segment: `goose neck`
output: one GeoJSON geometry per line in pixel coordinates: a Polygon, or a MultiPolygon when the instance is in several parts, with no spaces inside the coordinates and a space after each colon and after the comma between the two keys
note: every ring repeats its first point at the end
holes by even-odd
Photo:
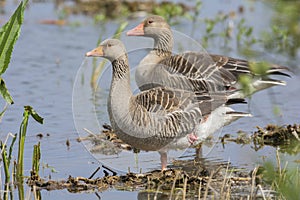
{"type": "Polygon", "coordinates": [[[127,57],[123,57],[125,58],[114,59],[116,60],[112,61],[113,75],[113,80],[115,81],[124,79],[126,80],[130,80],[129,66],[127,57]]]}
{"type": "Polygon", "coordinates": [[[133,95],[130,87],[130,76],[129,67],[127,59],[119,59],[112,62],[113,73],[108,101],[108,109],[110,116],[111,121],[117,121],[125,117],[128,112],[130,99],[133,95]]]}
{"type": "Polygon", "coordinates": [[[154,49],[159,56],[166,56],[171,55],[172,50],[173,46],[173,37],[171,31],[166,29],[167,30],[161,30],[161,34],[157,37],[154,38],[154,49]]]}
{"type": "Polygon", "coordinates": [[[113,61],[112,60],[112,65],[113,73],[111,87],[111,93],[119,94],[124,94],[124,96],[128,96],[132,95],[131,89],[130,86],[130,74],[128,61],[127,57],[122,58],[124,59],[117,59],[113,61]]]}

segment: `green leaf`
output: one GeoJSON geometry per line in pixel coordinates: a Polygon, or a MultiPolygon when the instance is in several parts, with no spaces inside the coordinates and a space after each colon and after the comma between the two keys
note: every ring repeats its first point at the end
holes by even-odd
{"type": "Polygon", "coordinates": [[[7,105],[9,104],[6,104],[3,110],[3,111],[0,112],[0,124],[1,122],[1,121],[7,108],[7,105]]]}
{"type": "Polygon", "coordinates": [[[270,68],[271,67],[269,63],[267,62],[260,62],[256,63],[254,62],[250,62],[249,65],[249,67],[251,71],[252,72],[256,75],[262,76],[267,75],[267,72],[270,68]]]}
{"type": "Polygon", "coordinates": [[[30,106],[24,106],[25,111],[27,111],[35,120],[41,124],[43,124],[43,118],[39,115],[38,115],[34,109],[30,106]]]}
{"type": "Polygon", "coordinates": [[[6,24],[1,27],[0,32],[0,75],[4,73],[8,67],[13,49],[13,47],[20,34],[20,28],[23,22],[23,16],[24,10],[28,1],[28,0],[24,2],[22,1],[14,13],[6,24]]]}
{"type": "Polygon", "coordinates": [[[6,87],[4,80],[0,77],[0,92],[2,96],[7,102],[7,103],[12,104],[14,103],[12,98],[6,87]]]}
{"type": "Polygon", "coordinates": [[[250,86],[252,79],[250,76],[246,75],[240,75],[239,77],[239,81],[238,79],[240,85],[241,85],[242,92],[247,96],[251,94],[251,90],[250,86]]]}
{"type": "Polygon", "coordinates": [[[115,32],[114,38],[116,39],[120,39],[120,33],[122,33],[126,27],[127,27],[128,23],[127,21],[123,22],[122,22],[119,26],[117,30],[115,32]]]}

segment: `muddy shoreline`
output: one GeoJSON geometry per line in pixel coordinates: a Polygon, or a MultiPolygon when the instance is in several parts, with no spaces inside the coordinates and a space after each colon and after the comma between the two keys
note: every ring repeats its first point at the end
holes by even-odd
{"type": "MultiPolygon", "coordinates": [[[[97,168],[93,174],[89,177],[74,177],[70,176],[64,180],[57,181],[53,180],[46,180],[33,173],[27,181],[28,185],[38,191],[43,190],[57,190],[66,189],[70,192],[74,193],[81,192],[101,192],[113,188],[117,190],[138,191],[141,198],[146,196],[152,198],[156,197],[160,199],[174,199],[179,198],[192,199],[200,197],[211,198],[216,198],[227,197],[233,199],[250,198],[275,198],[277,194],[264,180],[264,174],[266,170],[263,166],[256,167],[252,170],[248,170],[232,166],[229,162],[208,161],[202,158],[195,156],[193,160],[175,161],[170,165],[170,169],[164,171],[156,170],[144,173],[131,173],[121,174],[104,166],[97,168]],[[101,177],[96,177],[100,170],[105,175],[101,177]]],[[[278,126],[270,124],[263,128],[259,127],[252,135],[240,134],[236,137],[230,135],[226,135],[220,139],[224,145],[228,145],[232,142],[240,144],[255,144],[258,150],[265,145],[276,146],[290,144],[294,140],[299,147],[300,125],[295,125],[278,126]]],[[[136,150],[118,139],[109,125],[105,125],[102,134],[94,134],[84,138],[78,138],[78,141],[89,140],[94,144],[96,149],[107,148],[108,143],[118,149],[130,151],[136,150]],[[103,145],[103,141],[107,143],[103,145]]]]}

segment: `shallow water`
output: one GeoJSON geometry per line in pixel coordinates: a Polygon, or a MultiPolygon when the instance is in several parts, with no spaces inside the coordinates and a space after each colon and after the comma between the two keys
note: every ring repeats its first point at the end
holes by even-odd
{"type": "MultiPolygon", "coordinates": [[[[105,70],[99,82],[100,88],[95,95],[90,86],[90,78],[92,59],[84,59],[84,53],[95,47],[100,34],[104,38],[111,37],[118,25],[116,21],[101,25],[94,25],[92,19],[84,16],[70,16],[67,21],[74,22],[80,22],[79,26],[72,25],[60,26],[39,24],[40,20],[57,19],[57,11],[52,3],[31,3],[25,14],[25,18],[20,37],[15,46],[10,66],[3,77],[10,92],[16,103],[7,110],[0,126],[0,135],[3,139],[8,132],[17,133],[21,122],[24,105],[31,105],[44,119],[43,126],[30,119],[25,147],[25,174],[29,174],[31,167],[32,146],[40,140],[42,156],[41,161],[43,165],[49,164],[58,172],[51,172],[51,167],[45,167],[41,173],[42,178],[51,175],[52,180],[65,179],[68,175],[88,177],[98,167],[99,162],[103,162],[109,166],[126,172],[129,167],[135,171],[159,168],[159,158],[157,152],[148,152],[139,155],[137,165],[135,155],[131,153],[124,153],[114,156],[92,155],[87,151],[90,147],[77,142],[76,138],[88,134],[82,128],[86,128],[97,134],[103,123],[109,123],[106,111],[106,96],[111,74],[109,69],[105,70]],[[41,140],[35,136],[41,132],[44,136],[41,140]],[[70,148],[66,144],[66,140],[70,140],[70,148]]],[[[241,119],[226,127],[214,135],[214,140],[217,141],[219,135],[236,132],[242,130],[250,134],[255,130],[255,126],[264,126],[269,123],[289,124],[287,123],[299,123],[299,115],[300,105],[298,99],[300,94],[299,75],[295,74],[292,78],[284,78],[287,82],[287,87],[275,87],[269,90],[260,92],[253,96],[248,107],[244,105],[238,108],[252,113],[254,117],[241,119]],[[273,115],[274,102],[278,105],[282,114],[278,117],[273,115]]],[[[266,159],[275,160],[275,150],[272,146],[256,152],[247,145],[230,144],[223,147],[218,143],[214,147],[204,146],[203,155],[209,159],[230,160],[234,165],[251,168],[262,161],[262,157],[266,155],[266,159]]],[[[244,1],[243,4],[247,7],[254,7],[253,11],[247,11],[244,15],[249,25],[253,25],[258,32],[269,24],[274,12],[264,4],[256,1],[244,1]]],[[[236,10],[240,3],[233,1],[225,1],[216,0],[208,2],[203,2],[203,8],[200,17],[211,17],[219,11],[236,10]]],[[[72,194],[64,190],[62,191],[42,191],[42,199],[49,199],[60,198],[67,199],[96,199],[95,194],[72,194]]],[[[122,34],[122,38],[126,43],[126,48],[133,50],[129,52],[131,66],[135,66],[145,53],[145,50],[136,50],[139,44],[133,41],[142,40],[142,38],[128,38],[122,34]]],[[[121,195],[126,199],[132,199],[137,198],[137,192],[122,192],[111,189],[100,194],[102,199],[113,199],[121,195]]],[[[192,31],[192,24],[186,20],[172,28],[190,35],[192,31]]],[[[289,63],[289,58],[282,59],[280,55],[263,53],[262,58],[274,62],[278,61],[282,64],[289,63]]],[[[5,7],[6,14],[1,19],[7,19],[17,6],[9,1],[5,7]]],[[[226,53],[220,46],[214,44],[207,50],[213,53],[226,53]]],[[[282,160],[289,160],[291,164],[300,157],[281,154],[282,160]]],[[[242,57],[234,47],[227,55],[238,57],[242,57]]],[[[135,26],[141,19],[131,20],[126,30],[135,26]]],[[[199,41],[202,35],[199,31],[193,33],[193,38],[199,41]]],[[[183,43],[178,45],[190,50],[191,46],[183,43]]],[[[203,25],[199,22],[196,27],[204,31],[203,25]]],[[[151,45],[151,40],[144,40],[142,44],[151,45]]],[[[174,157],[182,155],[182,151],[174,152],[174,157]]],[[[5,106],[1,100],[0,107],[5,106]]],[[[300,60],[299,55],[294,63],[300,60]]],[[[132,88],[137,88],[133,83],[132,88]]]]}

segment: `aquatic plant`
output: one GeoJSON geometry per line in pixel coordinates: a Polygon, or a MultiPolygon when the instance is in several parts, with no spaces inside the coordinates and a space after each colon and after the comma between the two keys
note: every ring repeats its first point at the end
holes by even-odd
{"type": "MultiPolygon", "coordinates": [[[[229,18],[229,14],[225,14],[221,13],[212,18],[205,18],[204,20],[205,28],[205,32],[203,37],[202,38],[202,44],[205,48],[208,47],[208,41],[213,39],[217,37],[226,37],[229,35],[225,33],[229,30],[229,29],[225,27],[222,31],[217,31],[215,30],[218,25],[226,24],[225,21],[229,18]]],[[[225,41],[229,39],[228,37],[225,41]]]]}
{"type": "MultiPolygon", "coordinates": [[[[8,191],[12,191],[11,180],[12,174],[16,174],[16,180],[20,187],[23,183],[23,170],[24,162],[23,164],[24,152],[24,148],[27,129],[29,117],[32,116],[38,123],[43,123],[43,118],[38,115],[33,108],[29,106],[24,106],[23,120],[20,126],[19,136],[15,135],[9,134],[7,138],[4,142],[0,140],[0,145],[4,170],[5,180],[3,199],[8,199],[8,191]],[[13,169],[10,169],[11,165],[11,161],[13,149],[17,136],[18,138],[18,156],[17,160],[14,164],[13,169]],[[6,144],[9,136],[13,137],[12,138],[11,143],[8,150],[6,144]]],[[[39,144],[34,148],[33,161],[33,171],[37,172],[39,169],[39,161],[40,157],[39,144]]],[[[19,197],[22,197],[24,195],[21,188],[19,192],[19,197]]],[[[10,193],[12,200],[12,193],[10,193]]],[[[23,197],[19,199],[24,199],[23,197]]]]}
{"type": "Polygon", "coordinates": [[[16,170],[17,168],[16,172],[17,180],[22,180],[23,176],[23,166],[24,148],[25,140],[27,131],[28,121],[30,116],[32,116],[35,120],[36,121],[42,124],[43,122],[43,118],[38,115],[34,109],[30,106],[24,106],[23,120],[22,121],[19,132],[19,141],[18,156],[16,170]]]}
{"type": "Polygon", "coordinates": [[[2,96],[6,101],[7,103],[12,104],[13,104],[13,100],[6,86],[4,81],[1,77],[1,75],[5,72],[9,65],[14,45],[18,38],[20,33],[20,29],[23,22],[23,17],[25,8],[28,2],[28,0],[23,1],[25,2],[22,1],[14,13],[6,24],[1,27],[0,32],[0,92],[2,96]]]}
{"type": "MultiPolygon", "coordinates": [[[[55,2],[56,6],[60,8],[60,15],[64,18],[71,14],[82,14],[86,15],[93,16],[96,22],[102,22],[109,19],[132,16],[138,16],[141,12],[157,14],[162,15],[166,17],[171,19],[175,16],[184,16],[188,15],[191,8],[184,3],[168,1],[151,1],[127,0],[121,1],[107,0],[97,1],[75,0],[72,5],[67,2],[55,2]]],[[[198,2],[202,0],[197,0],[198,2]]]]}
{"type": "MultiPolygon", "coordinates": [[[[93,67],[91,79],[90,83],[93,89],[95,89],[97,85],[97,81],[107,61],[105,60],[104,60],[97,65],[96,63],[96,59],[97,58],[93,59],[93,67]]],[[[119,39],[121,35],[120,34],[124,31],[128,24],[129,23],[125,21],[125,22],[120,23],[119,26],[115,32],[113,38],[118,39],[119,39]]],[[[97,44],[98,46],[101,40],[102,37],[100,36],[98,41],[97,44]]]]}
{"type": "Polygon", "coordinates": [[[39,174],[40,160],[41,156],[40,147],[40,142],[36,145],[34,145],[32,160],[32,174],[33,172],[36,176],[37,175],[39,174]]]}
{"type": "Polygon", "coordinates": [[[300,12],[300,1],[274,0],[268,0],[264,2],[271,7],[272,7],[275,12],[272,18],[271,30],[266,31],[262,32],[263,42],[263,46],[269,51],[283,54],[292,57],[296,57],[300,47],[300,39],[299,41],[300,33],[300,26],[299,22],[300,12]]]}
{"type": "Polygon", "coordinates": [[[168,23],[172,24],[174,23],[171,23],[171,19],[174,19],[174,17],[179,16],[186,16],[188,15],[186,11],[184,6],[181,4],[174,4],[167,2],[162,2],[160,6],[153,7],[153,14],[162,16],[163,17],[167,20],[168,23]]]}
{"type": "MultiPolygon", "coordinates": [[[[13,147],[16,140],[16,133],[15,135],[9,134],[5,142],[1,141],[0,140],[0,145],[2,157],[4,171],[5,179],[4,191],[5,191],[3,194],[3,199],[8,199],[8,194],[6,191],[11,191],[12,188],[10,182],[11,177],[10,174],[10,167],[12,152],[13,147]],[[6,147],[7,140],[10,135],[13,138],[9,147],[9,152],[7,149],[7,145],[6,147]]],[[[12,198],[12,194],[10,194],[11,196],[11,200],[12,198]]]]}
{"type": "Polygon", "coordinates": [[[262,182],[272,186],[273,189],[278,192],[278,199],[299,199],[300,197],[299,189],[300,185],[300,173],[299,168],[289,168],[287,167],[288,163],[287,162],[283,168],[281,165],[281,159],[280,161],[278,150],[277,153],[276,157],[277,161],[277,166],[276,166],[271,162],[265,162],[262,167],[261,174],[262,182]]]}
{"type": "MultiPolygon", "coordinates": [[[[22,183],[23,183],[23,166],[24,148],[29,116],[31,116],[40,123],[43,123],[43,119],[37,114],[31,106],[24,106],[23,120],[20,127],[19,135],[18,156],[17,161],[14,162],[14,166],[11,168],[11,163],[12,154],[15,142],[17,138],[17,134],[13,134],[9,133],[5,141],[0,140],[1,155],[2,159],[5,178],[4,186],[3,199],[8,199],[8,194],[10,194],[10,199],[13,199],[13,193],[9,192],[13,188],[11,184],[11,178],[13,174],[16,174],[16,181],[22,185],[19,187],[19,199],[24,199],[24,195],[22,183]],[[7,146],[7,142],[10,137],[12,137],[11,142],[8,149],[7,146]]],[[[9,65],[14,45],[19,37],[20,33],[21,26],[23,22],[24,11],[29,0],[25,0],[20,3],[18,7],[5,25],[1,27],[0,32],[0,92],[5,101],[9,104],[14,104],[13,100],[9,92],[1,75],[6,71],[9,65]]],[[[37,159],[39,154],[39,148],[37,147],[33,149],[35,149],[35,158],[33,170],[38,170],[39,159],[37,159]]],[[[0,119],[2,118],[7,108],[7,104],[0,113],[0,119]]]]}
{"type": "MultiPolygon", "coordinates": [[[[9,65],[14,45],[18,38],[20,33],[20,29],[23,22],[23,16],[25,8],[28,2],[28,0],[21,2],[18,7],[5,25],[2,26],[0,30],[0,91],[1,95],[5,101],[9,104],[13,104],[13,100],[9,92],[1,75],[6,71],[9,65]]],[[[8,199],[8,194],[6,191],[11,191],[10,178],[11,178],[10,173],[10,166],[13,147],[15,143],[16,139],[16,135],[8,134],[8,138],[4,141],[0,140],[1,153],[4,171],[5,179],[4,191],[3,195],[3,199],[8,199]],[[8,150],[6,144],[9,136],[11,136],[12,140],[8,150]]],[[[7,108],[7,104],[3,110],[0,114],[0,121],[3,116],[7,108]]],[[[12,192],[10,196],[12,200],[12,192]]]]}

